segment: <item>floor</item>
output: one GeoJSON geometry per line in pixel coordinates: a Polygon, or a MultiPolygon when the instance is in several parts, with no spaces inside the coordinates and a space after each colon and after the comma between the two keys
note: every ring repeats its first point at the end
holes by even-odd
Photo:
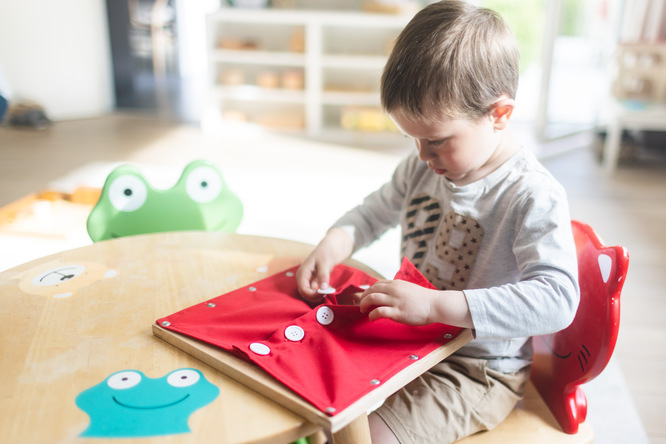
{"type": "MultiPolygon", "coordinates": [[[[213,135],[202,134],[197,128],[144,116],[118,114],[95,119],[57,123],[43,132],[0,127],[0,208],[36,191],[48,189],[69,192],[82,185],[101,186],[109,170],[123,162],[138,163],[149,180],[158,187],[167,187],[175,181],[187,162],[202,157],[213,161],[220,167],[229,186],[235,190],[245,204],[245,215],[238,232],[274,236],[315,243],[338,216],[386,180],[408,147],[406,141],[398,140],[387,149],[369,146],[355,148],[280,135],[231,132],[213,135]]],[[[589,414],[599,443],[641,443],[666,444],[666,386],[662,381],[666,370],[666,325],[662,317],[666,311],[666,298],[661,290],[666,282],[666,154],[645,152],[634,164],[622,167],[611,177],[602,174],[587,137],[561,141],[533,148],[568,190],[573,218],[592,224],[608,244],[621,244],[628,249],[632,260],[623,295],[621,331],[613,360],[605,372],[585,388],[590,403],[589,414]]],[[[78,223],[67,226],[67,235],[0,235],[0,270],[52,252],[89,243],[85,230],[86,213],[82,211],[78,223]]],[[[355,256],[386,276],[397,270],[398,242],[397,231],[389,231],[378,243],[355,256]]],[[[33,208],[44,224],[54,226],[51,209],[43,206],[33,208]]]]}

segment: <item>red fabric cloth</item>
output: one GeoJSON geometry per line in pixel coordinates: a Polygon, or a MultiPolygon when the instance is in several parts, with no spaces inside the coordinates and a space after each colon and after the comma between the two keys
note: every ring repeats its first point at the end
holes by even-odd
{"type": "MultiPolygon", "coordinates": [[[[169,330],[183,334],[224,349],[255,363],[320,410],[330,415],[335,415],[418,359],[423,357],[459,334],[463,329],[442,324],[433,324],[425,326],[409,326],[385,319],[369,321],[367,314],[362,314],[358,306],[349,305],[353,294],[374,283],[376,279],[359,270],[339,264],[333,271],[330,278],[330,285],[337,290],[325,298],[325,303],[313,308],[299,298],[295,276],[296,267],[157,320],[158,324],[169,330]]],[[[395,278],[434,288],[408,260],[404,259],[400,270],[395,278]]]]}

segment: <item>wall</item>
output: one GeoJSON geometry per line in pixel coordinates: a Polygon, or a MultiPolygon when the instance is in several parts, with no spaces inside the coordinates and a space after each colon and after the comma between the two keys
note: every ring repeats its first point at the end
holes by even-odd
{"type": "Polygon", "coordinates": [[[105,4],[105,0],[0,0],[0,67],[9,86],[12,100],[32,100],[43,106],[51,120],[62,120],[97,116],[111,111],[113,107],[112,77],[105,4]]]}

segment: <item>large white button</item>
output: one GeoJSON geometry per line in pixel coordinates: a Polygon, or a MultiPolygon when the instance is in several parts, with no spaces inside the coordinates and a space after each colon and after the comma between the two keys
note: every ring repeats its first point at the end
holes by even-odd
{"type": "Polygon", "coordinates": [[[316,317],[317,321],[322,325],[328,326],[333,322],[334,318],[334,312],[330,307],[326,306],[322,306],[317,310],[316,317]]]}
{"type": "Polygon", "coordinates": [[[284,333],[286,338],[290,341],[296,342],[301,341],[304,337],[305,333],[303,329],[299,326],[295,325],[291,325],[286,328],[284,333]]]}
{"type": "Polygon", "coordinates": [[[336,289],[331,287],[326,287],[324,288],[319,288],[317,291],[319,294],[326,295],[334,294],[336,291],[336,289]]]}
{"type": "Polygon", "coordinates": [[[256,342],[250,344],[249,347],[251,351],[259,355],[264,356],[270,354],[270,349],[267,345],[260,343],[256,342]]]}

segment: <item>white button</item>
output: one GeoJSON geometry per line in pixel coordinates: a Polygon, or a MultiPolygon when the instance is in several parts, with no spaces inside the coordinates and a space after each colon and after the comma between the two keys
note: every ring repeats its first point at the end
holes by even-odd
{"type": "Polygon", "coordinates": [[[316,317],[317,321],[322,325],[328,326],[333,322],[334,318],[334,312],[330,307],[326,306],[322,306],[317,310],[316,317]]]}
{"type": "Polygon", "coordinates": [[[304,330],[299,326],[295,325],[291,325],[285,329],[285,337],[290,341],[297,342],[303,339],[305,334],[304,330]]]}
{"type": "Polygon", "coordinates": [[[270,348],[266,345],[261,343],[255,342],[256,343],[251,343],[249,346],[250,350],[259,355],[260,355],[264,356],[269,354],[270,352],[270,348]]]}
{"type": "Polygon", "coordinates": [[[320,288],[316,291],[320,294],[326,295],[333,294],[336,292],[336,289],[331,287],[327,287],[325,288],[320,288]]]}
{"type": "Polygon", "coordinates": [[[359,288],[363,290],[366,290],[370,288],[370,285],[364,284],[365,285],[360,285],[359,288]]]}

